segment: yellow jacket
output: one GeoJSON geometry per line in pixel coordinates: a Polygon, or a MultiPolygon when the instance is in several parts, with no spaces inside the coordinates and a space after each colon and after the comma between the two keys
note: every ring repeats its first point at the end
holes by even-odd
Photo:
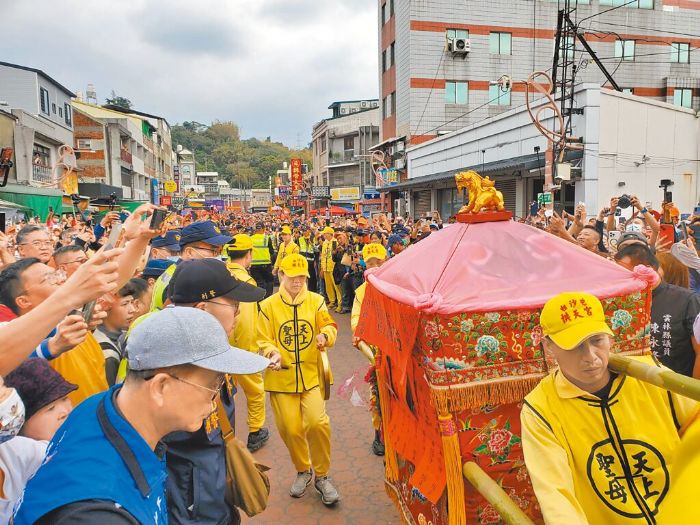
{"type": "Polygon", "coordinates": [[[362,305],[364,298],[366,290],[366,283],[364,283],[355,290],[355,295],[351,312],[351,330],[354,337],[355,332],[359,323],[362,305]]]}
{"type": "Polygon", "coordinates": [[[78,389],[68,394],[69,398],[75,406],[92,395],[105,391],[109,388],[106,377],[105,368],[105,359],[101,347],[92,333],[89,331],[84,341],[72,349],[62,354],[56,358],[48,362],[51,367],[70,383],[78,385],[78,389]]]}
{"type": "Polygon", "coordinates": [[[281,243],[279,246],[274,268],[279,268],[282,259],[288,255],[299,253],[299,246],[291,240],[289,244],[281,243]]]}
{"type": "MultiPolygon", "coordinates": [[[[655,517],[667,494],[671,482],[669,475],[673,454],[679,443],[678,429],[696,413],[698,406],[696,402],[624,375],[615,378],[607,401],[581,390],[556,371],[547,377],[526,397],[521,414],[523,450],[528,471],[547,524],[640,524],[655,523],[655,517]]],[[[652,357],[635,358],[655,365],[652,357]]]]}
{"type": "MultiPolygon", "coordinates": [[[[231,344],[242,349],[258,353],[258,349],[256,344],[257,334],[257,327],[258,307],[258,303],[245,303],[241,302],[240,307],[239,314],[236,320],[234,331],[230,335],[229,340],[231,344]]],[[[226,264],[232,276],[253,286],[257,286],[256,281],[250,276],[245,268],[239,264],[230,262],[226,264]]]]}
{"type": "Polygon", "coordinates": [[[257,328],[258,332],[257,346],[267,358],[275,351],[280,353],[283,369],[278,371],[266,370],[264,379],[265,390],[273,392],[301,393],[319,385],[317,366],[319,353],[316,344],[316,335],[325,334],[328,339],[326,348],[334,345],[337,335],[337,327],[326,306],[322,296],[304,289],[293,301],[284,288],[261,302],[257,328]]]}
{"type": "Polygon", "coordinates": [[[335,266],[335,262],[333,260],[333,251],[337,246],[337,242],[334,238],[330,240],[324,240],[322,245],[320,261],[320,265],[321,271],[326,272],[332,272],[335,266]]]}

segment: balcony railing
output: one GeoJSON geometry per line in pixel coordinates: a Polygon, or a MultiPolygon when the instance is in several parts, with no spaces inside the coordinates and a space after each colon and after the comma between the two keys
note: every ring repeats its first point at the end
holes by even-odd
{"type": "Polygon", "coordinates": [[[50,167],[38,164],[32,164],[32,180],[36,182],[43,183],[47,183],[52,182],[52,170],[50,167]]]}
{"type": "Polygon", "coordinates": [[[341,152],[334,152],[329,155],[329,164],[334,164],[341,163],[358,161],[359,160],[356,156],[354,150],[345,150],[341,152]]]}
{"type": "Polygon", "coordinates": [[[125,162],[125,163],[132,164],[133,160],[132,153],[121,148],[120,152],[120,156],[121,160],[125,162]]]}
{"type": "Polygon", "coordinates": [[[219,188],[218,184],[203,184],[204,189],[205,193],[217,193],[219,192],[219,188]]]}

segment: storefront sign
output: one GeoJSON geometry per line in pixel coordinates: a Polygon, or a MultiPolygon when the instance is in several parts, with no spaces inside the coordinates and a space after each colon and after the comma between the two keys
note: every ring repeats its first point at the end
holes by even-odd
{"type": "Polygon", "coordinates": [[[344,187],[332,188],[330,191],[330,196],[332,201],[344,201],[359,200],[361,195],[359,186],[354,186],[350,187],[344,187]]]}
{"type": "Polygon", "coordinates": [[[293,194],[301,190],[302,186],[302,159],[295,158],[290,160],[290,168],[291,190],[293,194]]]}
{"type": "Polygon", "coordinates": [[[151,203],[156,204],[159,202],[159,183],[158,179],[154,178],[152,178],[151,180],[150,178],[151,188],[151,203]]]}
{"type": "Polygon", "coordinates": [[[314,186],[311,190],[312,197],[317,198],[330,198],[330,186],[314,186]]]}
{"type": "Polygon", "coordinates": [[[160,199],[160,205],[163,206],[171,206],[172,204],[172,197],[170,196],[161,196],[160,199]]]}
{"type": "Polygon", "coordinates": [[[166,192],[173,193],[177,191],[177,183],[173,180],[167,180],[164,184],[164,188],[166,192]]]}
{"type": "Polygon", "coordinates": [[[551,192],[546,192],[548,193],[538,193],[537,198],[539,204],[542,205],[547,204],[551,204],[553,201],[553,197],[551,192]]]}

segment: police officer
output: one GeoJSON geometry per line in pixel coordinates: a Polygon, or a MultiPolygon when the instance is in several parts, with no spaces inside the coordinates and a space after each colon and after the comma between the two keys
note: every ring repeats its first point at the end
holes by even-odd
{"type": "Polygon", "coordinates": [[[318,288],[316,266],[316,255],[318,250],[318,246],[311,235],[311,231],[309,227],[305,227],[297,242],[301,255],[307,260],[309,267],[308,291],[319,293],[318,292],[318,288]]]}
{"type": "Polygon", "coordinates": [[[265,231],[265,224],[262,222],[257,222],[255,229],[255,234],[250,237],[253,244],[250,274],[260,287],[266,290],[266,298],[273,294],[274,280],[272,273],[272,254],[274,251],[271,236],[267,235],[265,231]]]}
{"type": "MultiPolygon", "coordinates": [[[[214,258],[219,256],[224,245],[231,241],[232,237],[224,234],[211,220],[191,223],[183,229],[180,239],[181,257],[183,261],[208,258],[214,258]]],[[[177,264],[173,263],[158,279],[154,285],[151,306],[151,312],[162,309],[167,298],[167,290],[170,280],[175,272],[177,264]]]]}
{"type": "Polygon", "coordinates": [[[179,259],[181,248],[180,249],[181,229],[169,230],[164,236],[155,237],[151,242],[151,250],[149,258],[152,259],[167,259],[175,262],[179,259]]]}

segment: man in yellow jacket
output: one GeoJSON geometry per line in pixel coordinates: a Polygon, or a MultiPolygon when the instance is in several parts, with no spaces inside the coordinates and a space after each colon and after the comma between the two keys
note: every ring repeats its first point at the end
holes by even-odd
{"type": "Polygon", "coordinates": [[[325,292],[329,301],[328,308],[336,308],[337,313],[342,310],[342,295],[339,287],[335,282],[333,272],[335,265],[333,258],[334,253],[337,248],[338,244],[334,237],[334,230],[330,227],[325,227],[322,231],[324,239],[321,250],[320,267],[325,286],[325,292]]]}
{"type": "Polygon", "coordinates": [[[325,403],[319,387],[318,362],[321,350],[333,346],[337,336],[337,328],[321,296],[307,290],[308,264],[305,258],[299,254],[291,254],[280,262],[280,291],[261,302],[258,323],[258,348],[272,363],[271,369],[267,370],[264,378],[265,388],[270,394],[270,401],[280,435],[288,449],[297,474],[290,490],[290,495],[297,498],[302,497],[313,477],[312,468],[315,473],[315,488],[319,493],[324,504],[333,505],[340,500],[338,492],[327,477],[330,469],[331,437],[330,421],[325,409],[325,403]]]}
{"type": "Polygon", "coordinates": [[[283,226],[280,233],[281,239],[282,241],[278,248],[277,255],[273,270],[273,275],[277,275],[278,273],[281,262],[286,256],[300,252],[299,246],[292,240],[292,232],[289,226],[283,226]]]}
{"type": "MultiPolygon", "coordinates": [[[[235,376],[235,381],[243,390],[246,396],[248,413],[247,421],[249,429],[247,447],[251,452],[258,451],[269,439],[269,430],[264,427],[265,419],[265,397],[262,373],[235,376]]],[[[233,240],[225,246],[225,252],[229,259],[227,267],[234,278],[257,287],[256,281],[248,273],[251,265],[253,245],[251,237],[245,234],[239,234],[234,236],[233,240]]],[[[256,343],[257,331],[258,303],[240,303],[239,314],[234,330],[230,335],[230,341],[232,345],[254,353],[259,352],[256,343]]]]}
{"type": "MultiPolygon", "coordinates": [[[[378,456],[383,456],[385,452],[381,429],[382,425],[381,413],[379,401],[376,373],[373,367],[369,378],[370,392],[370,403],[373,427],[375,432],[372,448],[373,453],[378,456]]],[[[362,252],[362,257],[365,263],[366,269],[370,269],[379,267],[385,262],[387,255],[387,251],[381,244],[375,243],[371,243],[364,246],[362,252]]],[[[353,343],[356,347],[360,340],[354,336],[360,319],[361,311],[366,289],[366,283],[362,283],[355,291],[355,296],[351,313],[351,328],[353,335],[353,343]]]]}
{"type": "MultiPolygon", "coordinates": [[[[596,297],[585,293],[564,293],[546,302],[541,314],[544,351],[552,353],[560,368],[548,376],[526,397],[521,414],[523,451],[528,472],[547,524],[653,524],[674,480],[670,478],[672,458],[679,444],[679,429],[697,414],[698,406],[696,402],[631,377],[609,372],[608,363],[613,333],[607,324],[601,303],[596,297]]],[[[637,358],[659,367],[650,356],[637,358]]]]}

